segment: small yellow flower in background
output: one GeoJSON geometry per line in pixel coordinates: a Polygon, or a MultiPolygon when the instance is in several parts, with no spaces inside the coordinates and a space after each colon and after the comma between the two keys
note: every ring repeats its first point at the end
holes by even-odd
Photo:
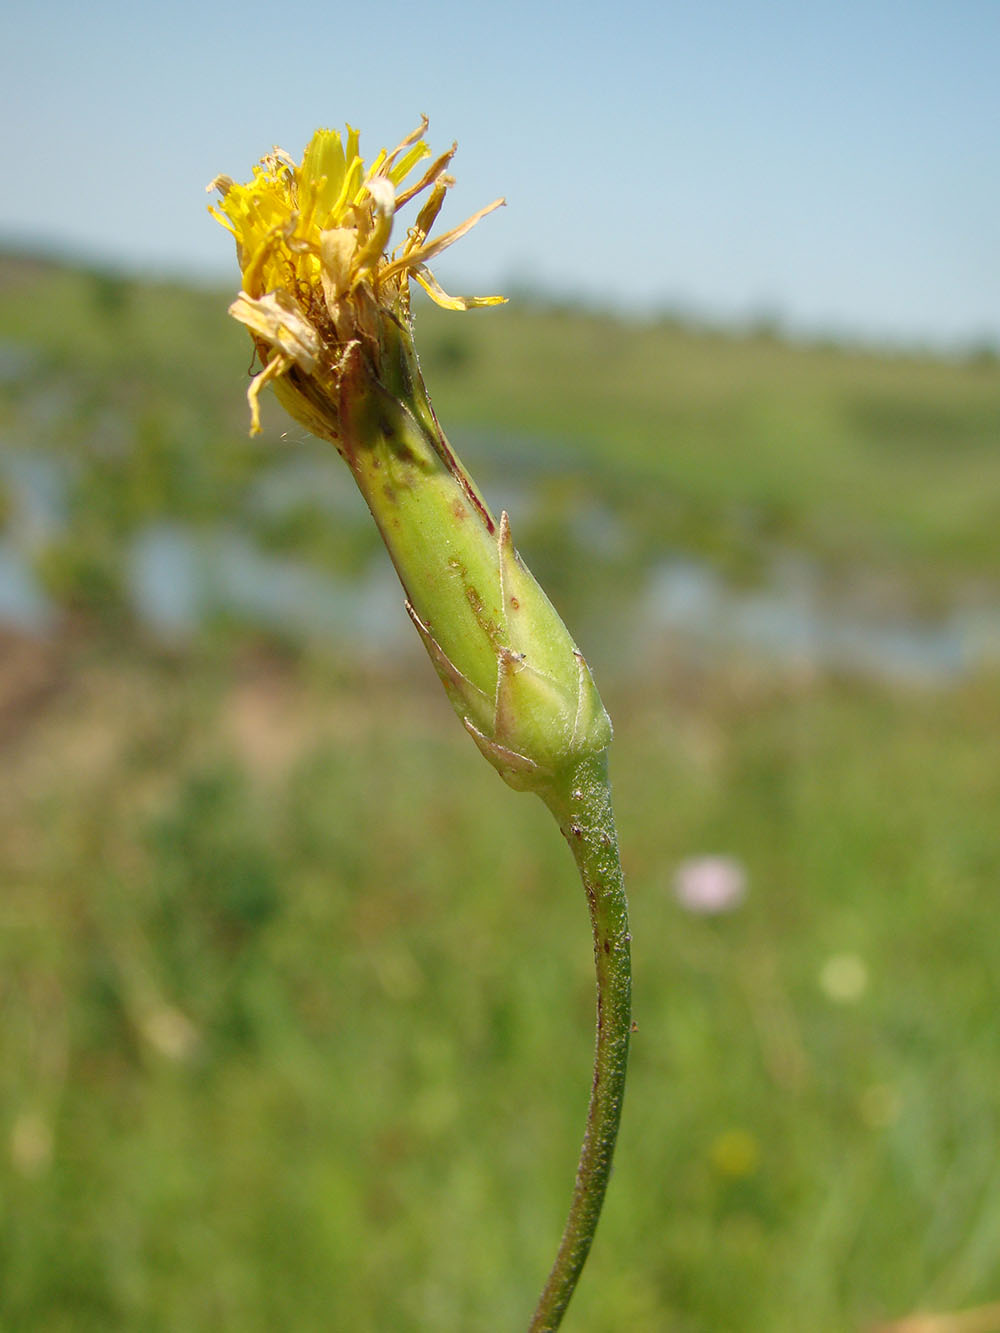
{"type": "Polygon", "coordinates": [[[860,1108],[862,1116],[866,1123],[875,1128],[885,1128],[891,1126],[897,1122],[902,1111],[902,1096],[891,1084],[872,1084],[863,1090],[860,1099],[860,1108]]]}
{"type": "Polygon", "coordinates": [[[140,1033],[158,1053],[171,1060],[179,1062],[189,1059],[196,1053],[200,1042],[200,1036],[196,1028],[184,1014],[174,1007],[160,1003],[152,1006],[143,1012],[139,1020],[140,1033]]]}
{"type": "Polygon", "coordinates": [[[835,954],[827,959],[820,972],[819,983],[822,990],[831,1001],[841,1004],[852,1004],[858,1002],[867,991],[869,978],[867,965],[859,955],[852,953],[835,954]]]}
{"type": "Polygon", "coordinates": [[[760,1157],[760,1147],[754,1135],[745,1129],[734,1128],[721,1133],[711,1145],[710,1156],[713,1167],[720,1175],[733,1179],[748,1178],[756,1172],[760,1157]]]}
{"type": "Polygon", "coordinates": [[[249,329],[264,367],[248,391],[254,434],[260,429],[258,398],[262,388],[272,382],[284,407],[311,431],[330,439],[338,382],[355,353],[379,359],[379,311],[405,323],[409,318],[409,280],[416,280],[440,306],[455,310],[502,303],[505,297],[453,297],[444,292],[426,264],[504,202],[499,198],[458,226],[431,240],[429,234],[454,179],[446,172],[458,145],[435,159],[411,185],[405,183],[430,152],[424,141],[427,118],[391,152],[381,151],[368,168],[359,154],[359,133],[348,127],[345,139],[336,130],[317,129],[298,165],[279,148],[263,158],[246,185],[220,174],[207,188],[220,191],[221,201],[209,212],[234,235],[244,286],[229,312],[249,329]],[[427,198],[397,249],[388,251],[397,211],[425,191],[427,198]]]}
{"type": "Polygon", "coordinates": [[[26,1177],[35,1177],[41,1174],[50,1166],[53,1152],[53,1137],[49,1122],[35,1110],[23,1110],[15,1117],[10,1136],[10,1154],[12,1163],[17,1172],[26,1177]]]}

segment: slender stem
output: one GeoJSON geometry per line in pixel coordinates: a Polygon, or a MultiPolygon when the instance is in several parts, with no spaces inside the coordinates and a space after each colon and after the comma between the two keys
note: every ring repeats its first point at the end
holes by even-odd
{"type": "Polygon", "coordinates": [[[587,896],[593,933],[597,986],[596,1048],[592,1090],[571,1206],[558,1252],[530,1325],[529,1333],[551,1333],[559,1327],[589,1253],[609,1179],[622,1106],[631,1026],[631,974],[627,906],[608,781],[606,753],[588,758],[544,796],[573,852],[587,896]]]}

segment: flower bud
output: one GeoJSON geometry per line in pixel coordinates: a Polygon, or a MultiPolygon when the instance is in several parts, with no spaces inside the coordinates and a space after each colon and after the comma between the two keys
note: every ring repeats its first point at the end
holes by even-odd
{"type": "Polygon", "coordinates": [[[375,391],[369,381],[346,372],[341,385],[341,420],[350,423],[342,450],[374,516],[406,593],[408,610],[455,709],[483,753],[513,787],[538,790],[588,754],[601,753],[611,742],[611,725],[586,664],[552,604],[517,553],[506,512],[497,521],[446,440],[434,416],[416,362],[409,330],[387,317],[382,333],[382,377],[375,391]]]}

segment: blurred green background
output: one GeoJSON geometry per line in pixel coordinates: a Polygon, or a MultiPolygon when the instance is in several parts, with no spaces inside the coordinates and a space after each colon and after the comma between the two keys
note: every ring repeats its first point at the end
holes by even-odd
{"type": "MultiPolygon", "coordinates": [[[[8,253],[0,266],[0,1329],[483,1332],[525,1325],[563,1223],[590,1081],[594,988],[587,914],[566,852],[541,805],[504,788],[460,730],[410,629],[372,526],[337,457],[267,406],[265,434],[247,438],[247,339],[226,317],[227,294],[149,283],[8,253]]],[[[920,1308],[954,1309],[1000,1299],[1000,974],[997,945],[1000,676],[1000,364],[989,348],[948,358],[782,339],[765,323],[737,334],[668,317],[630,320],[520,299],[505,310],[460,316],[419,308],[417,342],[439,416],[587,653],[616,723],[613,774],[632,906],[637,1034],[617,1164],[595,1249],[565,1327],[582,1333],[861,1330],[920,1308]],[[745,902],[717,915],[684,908],[674,891],[679,863],[706,853],[734,857],[748,878],[745,902]]]]}

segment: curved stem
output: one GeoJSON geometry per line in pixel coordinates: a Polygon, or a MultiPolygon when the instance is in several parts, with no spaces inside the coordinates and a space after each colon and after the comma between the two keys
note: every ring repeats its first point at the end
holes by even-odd
{"type": "Polygon", "coordinates": [[[530,1325],[529,1333],[551,1333],[559,1327],[589,1252],[607,1188],[621,1113],[631,1026],[631,976],[627,906],[613,814],[605,753],[585,760],[544,796],[572,850],[587,895],[593,932],[597,987],[596,1049],[592,1090],[571,1207],[558,1252],[530,1325]]]}

